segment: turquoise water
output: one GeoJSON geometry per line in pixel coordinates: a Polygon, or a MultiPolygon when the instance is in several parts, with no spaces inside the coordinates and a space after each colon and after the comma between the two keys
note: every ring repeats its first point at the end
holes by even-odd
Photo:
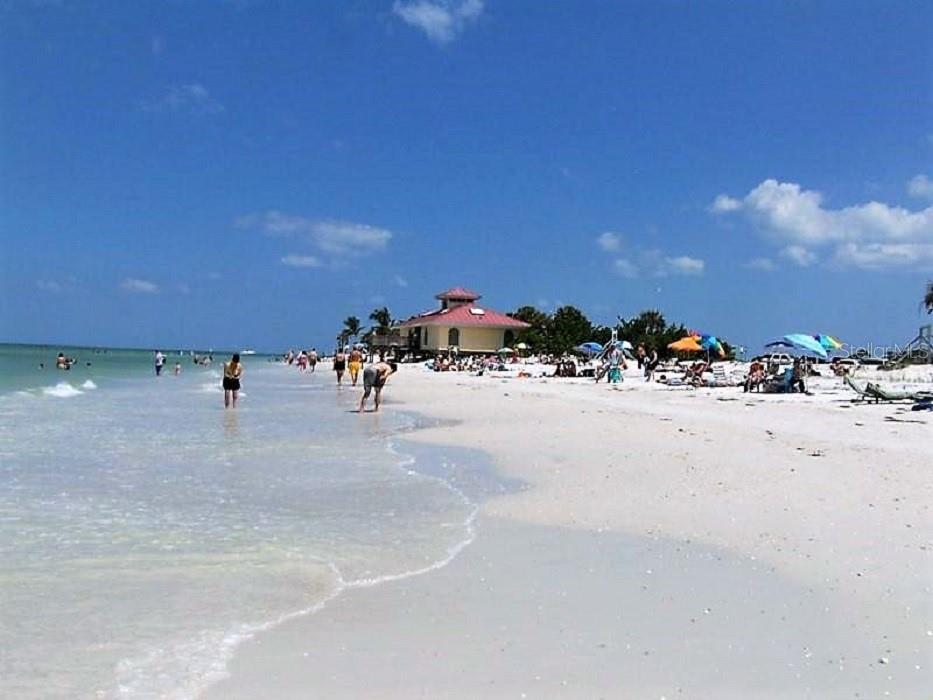
{"type": "MultiPolygon", "coordinates": [[[[0,344],[0,393],[14,390],[35,389],[57,384],[62,381],[71,384],[79,385],[89,379],[97,384],[110,379],[154,374],[154,350],[150,350],[19,344],[0,344]],[[56,358],[60,352],[75,361],[68,371],[56,369],[56,358]]],[[[202,356],[209,354],[207,350],[179,350],[162,348],[167,361],[162,372],[172,374],[176,363],[181,364],[182,372],[203,369],[193,363],[193,353],[202,356]]],[[[214,356],[215,363],[227,359],[230,353],[216,352],[214,356]]],[[[251,361],[259,360],[267,361],[269,356],[250,356],[251,361]]]]}
{"type": "Polygon", "coordinates": [[[471,540],[475,498],[491,486],[466,477],[468,457],[428,447],[408,454],[399,437],[419,426],[419,418],[394,410],[360,416],[352,412],[360,391],[335,387],[332,372],[304,373],[254,357],[247,359],[240,406],[224,411],[218,371],[185,366],[180,375],[153,376],[150,353],[123,351],[71,372],[28,369],[35,356],[4,352],[3,367],[26,367],[0,398],[0,647],[0,697],[25,698],[191,698],[223,673],[238,642],[288,617],[311,612],[348,587],[367,585],[440,567],[471,540]]]}

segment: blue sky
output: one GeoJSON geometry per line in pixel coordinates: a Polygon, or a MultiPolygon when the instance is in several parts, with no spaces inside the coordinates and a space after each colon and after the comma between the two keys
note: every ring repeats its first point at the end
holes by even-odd
{"type": "Polygon", "coordinates": [[[906,341],[924,321],[917,308],[933,259],[933,4],[913,2],[538,2],[514,0],[382,0],[338,2],[18,2],[0,2],[0,340],[143,346],[255,347],[328,346],[347,315],[366,316],[383,303],[399,318],[434,306],[433,294],[455,284],[474,288],[493,309],[574,304],[599,323],[657,306],[671,319],[753,346],[786,332],[828,332],[854,343],[906,341]]]}

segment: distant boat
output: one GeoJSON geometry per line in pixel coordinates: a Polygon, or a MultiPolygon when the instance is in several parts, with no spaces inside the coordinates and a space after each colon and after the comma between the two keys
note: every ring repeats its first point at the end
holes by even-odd
{"type": "Polygon", "coordinates": [[[243,355],[255,355],[256,351],[252,349],[243,349],[240,354],[243,355]]]}

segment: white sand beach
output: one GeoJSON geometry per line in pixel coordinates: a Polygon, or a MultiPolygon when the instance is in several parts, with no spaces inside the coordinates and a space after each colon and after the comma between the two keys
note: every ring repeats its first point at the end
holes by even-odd
{"type": "Polygon", "coordinates": [[[242,644],[230,665],[230,675],[205,692],[206,698],[927,698],[933,685],[933,479],[930,471],[931,417],[896,405],[852,404],[853,394],[836,379],[816,381],[813,396],[743,394],[740,388],[686,389],[647,385],[632,371],[621,386],[580,379],[506,379],[434,373],[406,365],[386,390],[385,411],[410,410],[456,423],[416,432],[411,440],[478,448],[490,454],[502,476],[520,480],[524,486],[481,503],[474,542],[443,569],[373,587],[348,590],[314,614],[295,619],[242,644]]]}

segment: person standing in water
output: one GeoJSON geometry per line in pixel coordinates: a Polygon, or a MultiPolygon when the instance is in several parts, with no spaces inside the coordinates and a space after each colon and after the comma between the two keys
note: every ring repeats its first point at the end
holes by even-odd
{"type": "Polygon", "coordinates": [[[361,351],[356,347],[354,347],[349,354],[348,363],[348,368],[352,385],[356,387],[362,364],[363,356],[361,351]]]}
{"type": "Polygon", "coordinates": [[[314,373],[316,365],[318,361],[318,354],[316,348],[312,348],[308,354],[308,361],[311,373],[314,373]]]}
{"type": "Polygon", "coordinates": [[[162,370],[165,363],[165,356],[160,352],[162,351],[156,350],[154,358],[154,364],[155,372],[156,376],[160,376],[162,370]]]}
{"type": "Polygon", "coordinates": [[[224,402],[225,408],[236,407],[238,393],[241,387],[240,382],[243,372],[243,366],[240,361],[240,354],[233,354],[231,360],[223,364],[223,377],[222,384],[224,392],[224,402]]]}
{"type": "Polygon", "coordinates": [[[364,392],[360,402],[358,412],[363,413],[367,399],[374,390],[374,398],[374,412],[378,412],[381,402],[381,393],[389,376],[397,371],[397,363],[393,361],[386,362],[380,361],[368,367],[363,371],[363,378],[364,392]]]}
{"type": "Polygon", "coordinates": [[[333,368],[336,373],[337,382],[338,386],[342,386],[342,380],[346,367],[346,355],[342,349],[338,349],[334,357],[333,368]]]}

